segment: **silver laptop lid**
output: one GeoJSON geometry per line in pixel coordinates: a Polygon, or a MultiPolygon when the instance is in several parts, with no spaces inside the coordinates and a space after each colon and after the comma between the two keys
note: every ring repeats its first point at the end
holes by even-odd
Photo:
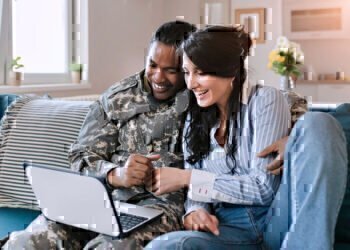
{"type": "Polygon", "coordinates": [[[44,167],[27,165],[25,168],[26,174],[32,187],[44,216],[51,220],[112,236],[118,236],[120,232],[117,220],[107,192],[103,184],[96,178],[87,176],[83,176],[69,170],[65,170],[61,168],[56,171],[52,171],[53,168],[49,169],[44,167]]]}

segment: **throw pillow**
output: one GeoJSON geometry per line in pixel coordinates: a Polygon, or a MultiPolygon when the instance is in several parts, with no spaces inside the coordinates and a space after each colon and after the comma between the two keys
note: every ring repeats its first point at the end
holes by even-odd
{"type": "Polygon", "coordinates": [[[38,209],[36,199],[32,191],[24,172],[23,166],[23,162],[27,161],[42,165],[47,165],[66,168],[70,168],[67,155],[70,146],[77,137],[81,126],[89,109],[90,102],[82,101],[73,101],[53,100],[46,98],[24,96],[16,100],[8,109],[0,131],[0,206],[5,207],[18,207],[32,209],[38,209]]]}

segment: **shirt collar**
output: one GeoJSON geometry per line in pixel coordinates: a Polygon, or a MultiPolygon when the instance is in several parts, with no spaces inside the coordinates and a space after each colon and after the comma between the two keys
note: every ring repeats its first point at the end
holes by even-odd
{"type": "Polygon", "coordinates": [[[144,76],[143,81],[144,85],[143,86],[145,91],[149,93],[151,93],[151,89],[150,84],[148,81],[147,76],[146,78],[146,73],[144,73],[144,76]]]}

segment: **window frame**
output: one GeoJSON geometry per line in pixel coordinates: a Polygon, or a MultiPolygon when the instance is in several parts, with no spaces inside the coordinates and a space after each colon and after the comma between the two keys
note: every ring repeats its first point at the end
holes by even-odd
{"type": "MultiPolygon", "coordinates": [[[[71,0],[66,0],[67,12],[66,28],[67,36],[66,42],[67,46],[67,67],[66,72],[62,73],[24,73],[24,78],[21,82],[21,85],[38,85],[52,83],[67,83],[71,82],[71,78],[70,74],[69,65],[73,62],[73,58],[74,54],[77,54],[77,51],[73,51],[75,47],[73,40],[74,23],[73,22],[73,6],[77,0],[69,1],[71,0]]],[[[0,86],[2,82],[5,86],[9,81],[9,76],[10,66],[13,56],[13,42],[12,9],[12,4],[13,0],[4,0],[4,6],[5,8],[3,12],[4,18],[1,20],[5,20],[6,24],[5,31],[7,35],[4,36],[4,40],[0,41],[6,48],[5,58],[0,58],[1,65],[6,65],[2,76],[0,71],[0,86]]]]}

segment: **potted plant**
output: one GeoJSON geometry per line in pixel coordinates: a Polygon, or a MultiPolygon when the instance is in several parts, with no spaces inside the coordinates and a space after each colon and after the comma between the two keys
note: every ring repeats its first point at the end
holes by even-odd
{"type": "Polygon", "coordinates": [[[10,72],[9,73],[9,85],[13,85],[16,86],[20,85],[22,77],[22,72],[18,71],[19,69],[24,67],[24,65],[19,62],[21,59],[20,55],[19,57],[18,55],[16,58],[12,60],[10,68],[11,68],[10,72]]]}
{"type": "Polygon", "coordinates": [[[282,76],[281,78],[280,87],[283,90],[289,90],[294,88],[294,83],[297,78],[300,74],[300,67],[304,61],[304,55],[301,49],[299,44],[290,41],[285,37],[279,37],[277,40],[277,45],[275,49],[270,52],[269,57],[269,61],[268,68],[273,70],[276,73],[282,76]]]}
{"type": "Polygon", "coordinates": [[[80,83],[81,77],[82,68],[82,64],[76,63],[72,63],[70,66],[71,75],[71,79],[73,83],[80,83]]]}

